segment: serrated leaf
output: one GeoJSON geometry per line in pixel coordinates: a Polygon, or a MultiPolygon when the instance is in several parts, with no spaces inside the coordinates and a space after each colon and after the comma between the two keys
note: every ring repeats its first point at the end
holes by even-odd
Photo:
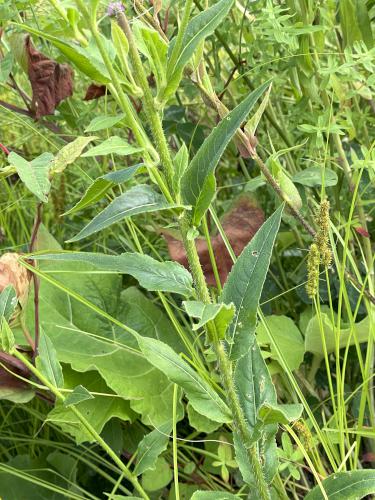
{"type": "Polygon", "coordinates": [[[218,422],[229,422],[231,419],[231,415],[227,406],[224,402],[206,381],[185,362],[173,349],[163,342],[154,339],[138,336],[137,339],[139,347],[147,360],[153,365],[163,372],[170,380],[178,385],[185,391],[190,403],[196,411],[218,422]]]}
{"type": "Polygon", "coordinates": [[[81,252],[65,252],[67,253],[45,254],[39,254],[32,257],[36,260],[79,262],[91,264],[99,271],[104,272],[124,273],[132,276],[139,281],[141,286],[150,291],[161,291],[181,294],[185,296],[191,296],[193,291],[192,282],[192,278],[188,270],[176,262],[169,261],[161,262],[156,260],[149,256],[135,253],[126,253],[119,255],[108,255],[99,253],[81,252]]]}
{"type": "Polygon", "coordinates": [[[64,214],[65,215],[71,214],[83,209],[102,199],[109,190],[115,185],[126,182],[134,176],[143,165],[144,164],[137,164],[137,165],[103,175],[97,178],[88,188],[79,202],[64,214]]]}
{"type": "Polygon", "coordinates": [[[107,115],[101,115],[93,118],[85,130],[86,133],[99,131],[105,129],[111,128],[125,118],[124,114],[120,115],[113,116],[107,115]]]}
{"type": "Polygon", "coordinates": [[[233,303],[236,309],[235,316],[227,334],[228,354],[233,359],[237,359],[246,354],[254,342],[256,325],[257,311],[262,290],[269,266],[274,243],[279,229],[283,207],[281,205],[274,213],[261,227],[253,238],[240,255],[233,267],[224,286],[220,301],[228,304],[233,303]]]}
{"type": "Polygon", "coordinates": [[[156,465],[156,462],[161,453],[166,450],[169,440],[169,435],[172,428],[172,422],[168,422],[158,428],[155,429],[144,437],[139,444],[137,450],[137,462],[133,472],[137,476],[150,469],[154,469],[156,465]]]}
{"type": "Polygon", "coordinates": [[[235,313],[235,308],[233,304],[228,305],[223,303],[217,304],[205,304],[199,301],[185,301],[183,304],[189,316],[199,319],[199,322],[193,325],[193,330],[197,330],[207,324],[208,322],[213,321],[215,326],[217,338],[222,340],[224,337],[228,327],[232,320],[235,313]]]}
{"type": "Polygon", "coordinates": [[[113,200],[108,207],[107,207],[83,228],[80,233],[70,240],[70,242],[77,241],[100,231],[125,218],[142,213],[146,213],[177,208],[178,205],[169,204],[165,201],[164,197],[154,191],[150,186],[144,185],[137,185],[113,200]]]}
{"type": "Polygon", "coordinates": [[[98,138],[94,136],[85,137],[81,136],[64,146],[56,155],[53,161],[51,166],[51,170],[55,173],[60,173],[64,171],[67,166],[75,161],[81,154],[84,149],[89,143],[98,138]]]}
{"type": "Polygon", "coordinates": [[[222,120],[217,127],[215,127],[198,151],[186,169],[181,180],[181,188],[182,198],[185,203],[193,207],[192,217],[194,225],[199,225],[201,219],[208,208],[214,196],[216,184],[214,174],[217,165],[226,147],[257,101],[270,84],[267,82],[255,90],[247,97],[222,120]]]}
{"type": "Polygon", "coordinates": [[[375,493],[375,470],[367,470],[363,469],[361,470],[340,472],[333,474],[321,482],[326,494],[325,498],[322,493],[321,489],[319,485],[314,488],[306,495],[305,500],[322,500],[327,497],[331,500],[356,500],[375,493]]]}
{"type": "Polygon", "coordinates": [[[91,148],[85,153],[81,156],[84,157],[102,156],[110,154],[115,154],[125,156],[142,152],[144,148],[135,147],[131,145],[125,140],[120,137],[116,136],[112,136],[100,144],[91,148]]]}
{"type": "Polygon", "coordinates": [[[63,404],[65,408],[82,402],[90,399],[94,399],[94,398],[86,388],[81,385],[77,385],[73,390],[65,399],[63,404]]]}
{"type": "Polygon", "coordinates": [[[57,357],[56,349],[50,339],[42,329],[40,336],[38,350],[38,355],[35,361],[36,367],[47,379],[51,384],[58,388],[62,388],[64,384],[62,369],[57,357]]]}
{"type": "Polygon", "coordinates": [[[0,319],[3,318],[8,321],[12,315],[17,305],[17,299],[16,292],[13,286],[10,284],[4,288],[0,294],[0,319]]]}
{"type": "Polygon", "coordinates": [[[46,203],[48,200],[47,196],[50,190],[49,174],[53,159],[53,155],[50,153],[44,153],[30,162],[21,157],[17,153],[11,152],[8,157],[8,160],[11,165],[15,167],[20,178],[27,188],[40,200],[46,203]]]}

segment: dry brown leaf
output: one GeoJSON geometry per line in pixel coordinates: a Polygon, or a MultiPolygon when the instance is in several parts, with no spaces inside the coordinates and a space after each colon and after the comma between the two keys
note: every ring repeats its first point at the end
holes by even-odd
{"type": "Polygon", "coordinates": [[[12,285],[14,288],[21,306],[25,306],[27,299],[29,290],[31,275],[27,269],[21,265],[18,261],[20,254],[14,253],[6,253],[0,257],[0,292],[4,290],[8,285],[12,285]]]}
{"type": "MultiPolygon", "coordinates": [[[[246,194],[242,194],[235,202],[229,212],[224,215],[221,221],[223,228],[236,256],[239,255],[247,244],[253,237],[264,221],[264,213],[262,209],[257,206],[253,198],[246,194]]],[[[211,241],[220,277],[221,283],[224,284],[232,267],[232,260],[221,237],[218,233],[216,236],[211,237],[211,241]]],[[[196,245],[202,267],[208,284],[211,285],[216,285],[216,283],[205,239],[200,237],[195,240],[196,245]]],[[[188,268],[188,264],[186,255],[182,241],[175,238],[166,231],[163,231],[171,258],[188,268]]]]}
{"type": "Polygon", "coordinates": [[[61,101],[73,94],[73,70],[66,64],[60,64],[36,50],[32,43],[30,35],[25,38],[25,46],[28,62],[28,74],[32,89],[32,100],[36,118],[53,114],[56,108],[61,101]]]}
{"type": "Polygon", "coordinates": [[[87,101],[97,99],[103,96],[107,93],[108,93],[107,88],[105,85],[99,85],[92,83],[87,89],[84,99],[84,101],[87,101]]]}

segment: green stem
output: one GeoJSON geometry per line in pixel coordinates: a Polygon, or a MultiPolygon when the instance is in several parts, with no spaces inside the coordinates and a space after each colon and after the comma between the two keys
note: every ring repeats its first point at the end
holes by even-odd
{"type": "MultiPolygon", "coordinates": [[[[75,414],[77,418],[85,429],[111,458],[121,471],[123,475],[134,487],[137,491],[145,500],[149,500],[148,496],[141,486],[137,479],[126,466],[99,434],[91,425],[82,414],[75,406],[69,406],[70,410],[75,414]]],[[[28,358],[16,350],[13,350],[12,355],[20,360],[30,371],[34,375],[54,394],[57,399],[63,403],[66,399],[62,392],[56,387],[38,370],[34,366],[28,359],[28,358]]]]}

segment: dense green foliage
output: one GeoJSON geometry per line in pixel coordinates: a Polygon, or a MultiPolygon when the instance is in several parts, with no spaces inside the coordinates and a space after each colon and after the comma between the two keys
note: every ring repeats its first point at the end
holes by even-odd
{"type": "Polygon", "coordinates": [[[371,0],[184,0],[140,0],[108,3],[102,0],[0,0],[0,237],[2,253],[0,260],[0,497],[4,500],[140,498],[149,499],[356,499],[375,494],[375,411],[373,386],[375,317],[374,239],[375,157],[375,52],[373,26],[375,3],[371,0]]]}

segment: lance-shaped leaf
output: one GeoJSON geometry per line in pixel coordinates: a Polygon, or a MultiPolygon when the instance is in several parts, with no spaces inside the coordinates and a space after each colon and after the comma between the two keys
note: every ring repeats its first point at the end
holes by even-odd
{"type": "Polygon", "coordinates": [[[220,0],[211,7],[194,17],[189,23],[183,38],[180,51],[175,45],[175,38],[170,44],[167,71],[167,85],[162,95],[162,99],[167,100],[176,90],[180,82],[184,68],[198,46],[207,36],[211,35],[227,15],[233,3],[233,0],[220,0]]]}
{"type": "Polygon", "coordinates": [[[125,118],[126,115],[122,114],[114,116],[108,115],[103,115],[97,116],[93,118],[85,130],[85,132],[94,132],[110,128],[112,127],[125,118]]]}
{"type": "Polygon", "coordinates": [[[185,301],[183,304],[189,316],[199,319],[199,322],[193,325],[193,330],[197,330],[205,325],[210,321],[213,321],[216,331],[217,339],[223,339],[227,329],[232,320],[235,313],[235,309],[233,304],[228,305],[223,303],[217,304],[205,304],[199,301],[185,301]]]}
{"type": "Polygon", "coordinates": [[[144,164],[139,164],[117,171],[106,174],[97,178],[88,188],[79,202],[63,215],[74,213],[87,207],[103,198],[108,191],[115,185],[125,182],[131,179],[142,166],[144,164]]]}
{"type": "Polygon", "coordinates": [[[181,181],[181,192],[184,203],[185,202],[193,207],[193,224],[198,225],[209,206],[215,194],[216,184],[214,173],[217,165],[226,147],[257,101],[269,85],[268,81],[255,90],[247,97],[222,120],[217,127],[215,127],[196,154],[185,171],[181,181]]]}
{"type": "Polygon", "coordinates": [[[152,212],[174,208],[179,205],[168,204],[161,195],[154,191],[150,186],[144,185],[137,185],[113,200],[108,207],[107,207],[83,228],[75,237],[70,240],[71,242],[80,240],[106,228],[119,221],[136,214],[152,212]]]}
{"type": "MultiPolygon", "coordinates": [[[[82,262],[94,265],[98,272],[108,273],[122,273],[130,275],[137,279],[142,287],[150,291],[161,291],[181,294],[185,296],[191,296],[193,291],[192,282],[192,278],[188,270],[178,263],[170,261],[162,262],[156,260],[149,256],[135,253],[126,253],[119,255],[108,255],[99,253],[81,252],[63,252],[65,253],[45,254],[34,255],[35,260],[82,262]]],[[[90,270],[89,274],[96,271],[90,270]]]]}
{"type": "Polygon", "coordinates": [[[163,451],[165,451],[168,445],[170,432],[172,428],[172,422],[168,422],[157,428],[156,428],[142,439],[139,444],[137,450],[137,462],[133,473],[137,476],[150,469],[154,469],[156,464],[157,459],[163,451]]]}
{"type": "Polygon", "coordinates": [[[166,344],[155,339],[138,336],[137,338],[138,344],[145,358],[153,365],[164,373],[170,380],[178,385],[185,391],[190,403],[197,412],[215,421],[224,423],[231,421],[231,414],[226,404],[206,381],[171,348],[166,344]]]}
{"type": "Polygon", "coordinates": [[[245,248],[234,265],[224,286],[221,301],[227,304],[234,303],[236,310],[235,316],[227,334],[228,352],[232,359],[237,359],[246,354],[254,343],[257,311],[262,290],[269,266],[273,247],[280,224],[283,206],[280,206],[270,218],[263,224],[249,244],[245,248]]]}
{"type": "Polygon", "coordinates": [[[64,383],[62,369],[57,356],[56,350],[53,344],[50,339],[42,329],[38,349],[38,355],[36,359],[36,367],[47,379],[51,384],[58,388],[63,387],[64,383]]]}
{"type": "Polygon", "coordinates": [[[3,318],[8,321],[12,315],[17,304],[17,299],[16,292],[13,286],[10,284],[5,287],[0,294],[0,322],[2,317],[3,318]]]}
{"type": "Polygon", "coordinates": [[[104,141],[100,144],[90,149],[85,153],[81,156],[83,157],[102,156],[110,154],[115,154],[123,156],[126,156],[144,151],[142,150],[144,149],[135,147],[131,145],[125,140],[117,136],[113,136],[108,139],[104,141]]]}
{"type": "Polygon", "coordinates": [[[329,498],[329,500],[356,500],[375,493],[375,470],[361,470],[340,472],[333,474],[321,482],[327,496],[324,496],[319,485],[318,485],[306,495],[305,500],[324,500],[325,498],[329,498]]]}
{"type": "Polygon", "coordinates": [[[48,200],[47,196],[50,190],[49,174],[53,159],[53,155],[50,153],[44,153],[30,162],[13,152],[8,155],[8,160],[11,165],[15,167],[20,178],[25,185],[37,198],[43,202],[47,202],[48,200]]]}
{"type": "Polygon", "coordinates": [[[52,163],[51,167],[52,173],[60,173],[64,171],[66,167],[72,163],[81,155],[83,150],[89,143],[98,137],[93,136],[83,137],[85,136],[80,136],[73,141],[67,144],[56,154],[55,158],[52,163]]]}

